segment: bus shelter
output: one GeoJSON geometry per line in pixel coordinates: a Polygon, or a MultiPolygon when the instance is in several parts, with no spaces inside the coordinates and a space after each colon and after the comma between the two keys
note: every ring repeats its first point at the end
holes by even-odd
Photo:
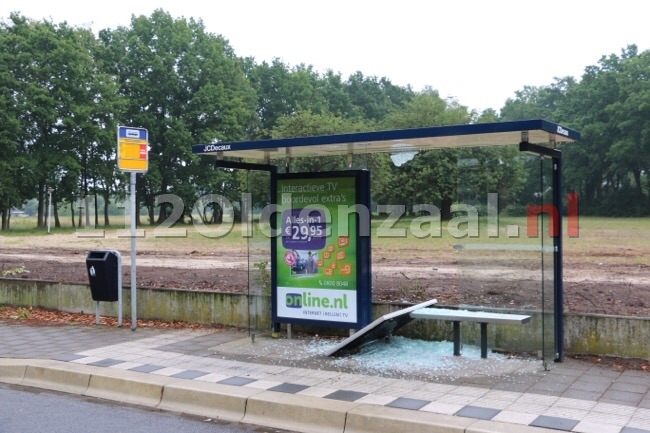
{"type": "MultiPolygon", "coordinates": [[[[448,254],[454,257],[458,279],[456,308],[483,310],[489,308],[480,301],[501,290],[534,293],[535,302],[522,304],[513,301],[513,306],[499,306],[500,310],[534,313],[532,326],[515,335],[510,333],[492,335],[496,346],[504,339],[518,339],[517,350],[540,353],[545,363],[563,360],[563,312],[562,243],[563,231],[562,153],[558,145],[580,140],[579,132],[542,119],[518,121],[430,127],[355,133],[194,145],[192,153],[215,159],[215,167],[236,170],[255,170],[269,173],[269,182],[276,186],[278,173],[290,173],[292,163],[296,158],[336,156],[347,158],[349,170],[354,169],[355,154],[388,153],[397,164],[403,164],[419,152],[450,148],[464,148],[481,149],[486,147],[513,146],[527,162],[528,175],[535,187],[533,192],[518,198],[519,211],[503,217],[495,202],[490,199],[497,191],[474,191],[467,181],[476,170],[490,170],[485,167],[478,167],[471,156],[457,162],[457,200],[481,201],[488,204],[481,218],[481,234],[474,236],[462,236],[454,240],[448,254]]],[[[273,258],[278,255],[277,244],[272,239],[250,236],[249,241],[249,263],[267,263],[269,255],[273,258]]],[[[301,307],[317,298],[310,293],[300,296],[293,293],[287,298],[301,307]]],[[[285,262],[302,271],[297,255],[291,251],[284,254],[285,262]]],[[[577,200],[572,196],[569,201],[569,214],[577,212],[577,200]]],[[[271,278],[278,279],[277,260],[272,260],[271,278]]],[[[276,310],[277,299],[273,299],[274,326],[279,325],[276,310]]],[[[356,325],[367,325],[372,317],[360,317],[356,325]]],[[[371,275],[369,255],[372,248],[369,244],[365,253],[368,257],[367,275],[371,275]]],[[[355,282],[360,285],[371,285],[370,279],[364,277],[355,282]]],[[[259,287],[253,290],[255,278],[250,278],[249,293],[259,292],[259,287]]],[[[367,287],[367,298],[360,301],[370,303],[371,287],[367,287]]],[[[248,270],[258,272],[260,267],[251,265],[248,270]]],[[[277,296],[278,288],[274,283],[272,296],[277,296]]],[[[278,191],[272,190],[274,200],[278,191]]],[[[256,302],[250,309],[259,308],[256,302]]],[[[314,174],[315,179],[324,175],[314,174]]],[[[290,217],[297,221],[297,214],[290,217]]],[[[310,178],[306,172],[302,178],[310,178]]],[[[326,324],[316,320],[317,325],[326,324]]]]}

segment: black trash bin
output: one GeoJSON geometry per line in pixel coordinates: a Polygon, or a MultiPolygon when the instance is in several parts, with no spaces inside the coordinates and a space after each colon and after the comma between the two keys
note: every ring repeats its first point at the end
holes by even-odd
{"type": "Polygon", "coordinates": [[[86,260],[86,264],[93,301],[106,301],[111,302],[118,301],[118,256],[112,251],[89,251],[86,260]]]}

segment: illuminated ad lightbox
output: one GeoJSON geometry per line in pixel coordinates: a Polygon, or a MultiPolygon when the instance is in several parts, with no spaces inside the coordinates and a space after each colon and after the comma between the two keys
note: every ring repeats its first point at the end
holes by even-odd
{"type": "Polygon", "coordinates": [[[272,182],[272,199],[276,207],[271,222],[276,234],[272,241],[272,314],[274,323],[291,323],[330,327],[361,328],[371,322],[370,196],[368,171],[331,172],[284,174],[275,175],[272,182]]]}

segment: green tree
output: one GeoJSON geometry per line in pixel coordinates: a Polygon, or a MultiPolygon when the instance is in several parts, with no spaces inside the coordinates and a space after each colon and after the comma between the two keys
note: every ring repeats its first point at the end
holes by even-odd
{"type": "Polygon", "coordinates": [[[11,48],[15,39],[6,23],[0,23],[0,217],[1,221],[0,230],[8,230],[10,226],[10,214],[12,207],[20,205],[25,197],[21,187],[19,175],[27,161],[20,157],[24,150],[21,145],[22,140],[21,133],[22,128],[18,106],[18,102],[15,98],[12,89],[18,88],[19,83],[12,71],[11,65],[15,60],[12,55],[11,48]]]}
{"type": "Polygon", "coordinates": [[[263,139],[271,137],[272,131],[277,125],[278,120],[284,117],[290,117],[303,110],[309,110],[315,113],[321,113],[328,109],[324,93],[323,81],[311,66],[300,65],[292,67],[275,58],[271,63],[263,62],[259,65],[255,65],[252,59],[248,59],[247,75],[257,95],[257,106],[258,128],[251,133],[252,138],[263,139]]]}
{"type": "MultiPolygon", "coordinates": [[[[623,66],[622,58],[615,55],[601,57],[599,64],[586,67],[580,83],[568,92],[566,106],[564,110],[569,120],[567,124],[582,132],[580,143],[568,145],[563,148],[565,186],[567,190],[576,192],[580,195],[581,213],[601,213],[607,197],[617,189],[619,180],[613,169],[610,151],[613,142],[620,138],[620,131],[616,126],[612,117],[614,113],[611,108],[621,100],[620,76],[623,66]]],[[[623,58],[636,55],[634,49],[623,54],[623,58]]]]}
{"type": "Polygon", "coordinates": [[[576,79],[570,77],[556,78],[554,82],[547,86],[526,86],[521,90],[515,92],[515,98],[508,98],[504,106],[500,111],[501,119],[505,121],[522,120],[540,118],[555,122],[559,118],[563,118],[564,113],[563,108],[567,102],[568,94],[576,85],[576,79]]]}
{"type": "MultiPolygon", "coordinates": [[[[292,116],[280,118],[272,132],[272,138],[285,138],[321,135],[337,134],[361,131],[365,129],[365,125],[357,121],[344,119],[330,113],[318,114],[313,113],[309,110],[298,112],[292,116]]],[[[299,172],[309,172],[328,171],[340,169],[344,169],[349,163],[345,154],[331,157],[297,158],[291,162],[291,170],[299,172]]]]}
{"type": "Polygon", "coordinates": [[[408,87],[404,88],[392,84],[388,78],[366,77],[359,71],[350,76],[346,82],[346,89],[352,103],[362,114],[363,119],[370,121],[381,122],[392,111],[398,108],[403,108],[408,101],[413,97],[413,91],[408,87]]]}
{"type": "MultiPolygon", "coordinates": [[[[169,205],[159,206],[157,219],[154,213],[157,195],[179,194],[185,204],[194,203],[198,197],[192,191],[199,191],[199,185],[211,185],[221,175],[212,169],[209,173],[195,173],[206,168],[191,152],[191,144],[221,141],[234,141],[244,137],[254,117],[254,93],[244,74],[243,64],[223,38],[207,32],[202,22],[191,19],[175,19],[162,10],[155,10],[150,17],[132,16],[131,27],[100,31],[100,38],[105,49],[107,70],[118,79],[121,96],[127,101],[119,123],[147,128],[149,132],[149,171],[143,176],[139,176],[138,186],[139,201],[148,208],[150,222],[166,220],[169,213],[169,205]]],[[[184,214],[192,213],[188,205],[184,214]]]]}
{"type": "Polygon", "coordinates": [[[621,95],[616,102],[606,108],[617,133],[607,154],[612,163],[610,170],[621,182],[621,189],[628,190],[624,193],[637,203],[627,203],[629,210],[635,214],[648,214],[649,208],[648,192],[650,185],[650,180],[646,174],[650,167],[650,52],[636,53],[636,47],[628,47],[618,79],[621,95]]]}
{"type": "Polygon", "coordinates": [[[21,142],[25,155],[32,163],[23,167],[28,174],[26,182],[38,200],[38,226],[43,228],[46,199],[49,188],[56,188],[58,182],[65,173],[77,170],[79,165],[74,132],[84,120],[88,105],[95,105],[97,101],[89,85],[94,81],[93,59],[86,42],[90,33],[85,30],[72,28],[65,23],[57,24],[48,21],[38,22],[29,20],[16,14],[12,14],[9,23],[4,24],[3,31],[5,37],[8,74],[13,76],[12,100],[16,107],[21,128],[21,142]]]}
{"type": "MultiPolygon", "coordinates": [[[[380,201],[392,204],[404,204],[409,211],[416,204],[435,204],[440,207],[442,219],[451,218],[451,205],[455,201],[457,189],[457,161],[461,152],[456,149],[440,149],[420,152],[410,161],[400,167],[396,167],[388,174],[390,181],[386,182],[387,189],[378,192],[377,196],[380,201]],[[399,184],[400,188],[390,187],[399,184]]],[[[409,128],[467,123],[474,114],[454,100],[444,101],[435,89],[427,88],[413,97],[402,109],[394,109],[381,124],[387,128],[409,128]]]]}

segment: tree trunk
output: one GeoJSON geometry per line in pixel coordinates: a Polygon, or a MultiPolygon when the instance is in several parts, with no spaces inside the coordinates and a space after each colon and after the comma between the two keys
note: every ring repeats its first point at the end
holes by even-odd
{"type": "Polygon", "coordinates": [[[166,204],[162,203],[160,204],[159,205],[159,210],[157,223],[158,225],[160,224],[167,219],[167,209],[166,204]]]}
{"type": "Polygon", "coordinates": [[[94,188],[94,226],[95,228],[98,227],[98,205],[97,190],[98,189],[94,188]]]}
{"type": "Polygon", "coordinates": [[[1,209],[3,210],[0,210],[1,219],[1,223],[0,230],[8,230],[7,225],[7,215],[10,210],[5,209],[1,209]]]}
{"type": "Polygon", "coordinates": [[[45,227],[44,222],[43,214],[44,208],[44,196],[43,192],[45,187],[43,182],[41,180],[38,187],[38,199],[37,222],[37,228],[41,228],[45,227]]]}
{"type": "Polygon", "coordinates": [[[75,228],[76,228],[75,221],[74,201],[71,201],[70,205],[71,213],[71,217],[72,227],[75,228]]]}
{"type": "Polygon", "coordinates": [[[641,171],[637,169],[632,170],[636,188],[639,194],[643,196],[643,190],[641,176],[641,171]]]}
{"type": "Polygon", "coordinates": [[[53,212],[55,224],[56,229],[61,227],[60,220],[58,214],[58,210],[56,193],[54,192],[52,196],[53,208],[53,212]]]}
{"type": "MultiPolygon", "coordinates": [[[[162,223],[166,220],[168,216],[167,212],[167,208],[166,204],[159,204],[159,206],[158,219],[156,224],[160,225],[162,223]]],[[[167,187],[164,183],[162,186],[161,184],[161,195],[167,193],[167,187]]]]}
{"type": "Polygon", "coordinates": [[[452,199],[450,198],[443,198],[441,201],[441,206],[440,210],[441,214],[441,220],[443,221],[447,221],[451,220],[452,216],[451,211],[452,199]]]}
{"type": "Polygon", "coordinates": [[[90,198],[88,195],[87,191],[86,191],[84,199],[85,215],[85,223],[84,227],[90,227],[90,211],[89,207],[91,202],[90,198]]]}
{"type": "Polygon", "coordinates": [[[110,225],[109,220],[109,205],[110,203],[108,190],[105,190],[104,195],[104,226],[107,227],[110,225]]]}
{"type": "Polygon", "coordinates": [[[151,204],[147,206],[148,212],[149,224],[152,225],[154,224],[155,218],[155,212],[153,204],[151,204]]]}

